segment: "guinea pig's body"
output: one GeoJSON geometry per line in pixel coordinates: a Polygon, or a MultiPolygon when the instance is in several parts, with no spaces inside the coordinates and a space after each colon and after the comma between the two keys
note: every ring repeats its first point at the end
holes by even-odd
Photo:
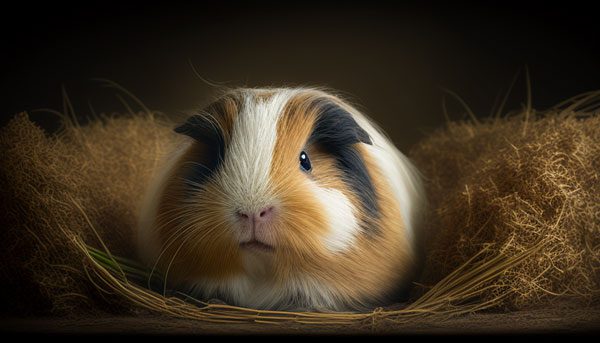
{"type": "Polygon", "coordinates": [[[160,270],[170,285],[201,299],[218,298],[235,305],[265,309],[347,310],[380,305],[390,300],[398,289],[407,284],[416,264],[417,213],[421,202],[422,192],[419,178],[410,163],[366,117],[337,97],[316,89],[240,89],[231,91],[175,129],[182,141],[165,161],[162,168],[149,188],[141,213],[138,235],[139,253],[145,263],[160,270]]]}

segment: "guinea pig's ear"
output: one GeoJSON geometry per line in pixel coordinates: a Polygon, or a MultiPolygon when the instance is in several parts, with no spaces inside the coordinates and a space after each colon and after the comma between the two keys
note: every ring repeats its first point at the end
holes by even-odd
{"type": "Polygon", "coordinates": [[[218,125],[210,118],[212,117],[197,115],[193,115],[186,120],[186,122],[174,129],[175,132],[186,135],[199,142],[204,143],[210,146],[223,146],[223,135],[218,125]]]}
{"type": "Polygon", "coordinates": [[[186,135],[201,143],[205,144],[209,149],[217,160],[224,158],[225,148],[225,142],[221,126],[214,122],[213,116],[193,115],[186,120],[186,122],[174,129],[175,132],[186,135]]]}
{"type": "Polygon", "coordinates": [[[338,105],[328,100],[324,100],[320,105],[320,112],[316,122],[315,127],[311,136],[311,141],[318,142],[326,145],[330,144],[341,145],[343,146],[358,143],[363,143],[372,145],[371,139],[366,131],[361,127],[358,124],[350,113],[338,105]]]}

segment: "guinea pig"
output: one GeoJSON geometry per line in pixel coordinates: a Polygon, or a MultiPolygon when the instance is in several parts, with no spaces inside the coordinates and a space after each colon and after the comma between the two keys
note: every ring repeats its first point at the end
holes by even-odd
{"type": "Polygon", "coordinates": [[[335,311],[346,311],[386,305],[410,282],[418,261],[419,214],[423,203],[422,183],[415,167],[366,116],[338,96],[316,88],[286,88],[250,89],[229,90],[205,109],[191,116],[175,128],[179,142],[162,163],[161,168],[149,186],[140,214],[138,229],[138,250],[141,260],[150,267],[158,269],[171,287],[199,299],[220,299],[230,304],[259,309],[335,311]]]}

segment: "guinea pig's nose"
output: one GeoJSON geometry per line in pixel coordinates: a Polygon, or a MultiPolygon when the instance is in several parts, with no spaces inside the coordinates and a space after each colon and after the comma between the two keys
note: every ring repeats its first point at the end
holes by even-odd
{"type": "Polygon", "coordinates": [[[249,221],[257,223],[262,222],[267,222],[271,220],[273,216],[275,211],[273,206],[268,206],[263,208],[258,211],[251,213],[253,212],[238,211],[237,214],[240,219],[244,221],[249,221]]]}

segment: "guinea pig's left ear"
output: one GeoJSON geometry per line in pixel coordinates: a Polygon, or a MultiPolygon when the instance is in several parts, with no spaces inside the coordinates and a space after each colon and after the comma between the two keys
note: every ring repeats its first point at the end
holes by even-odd
{"type": "Polygon", "coordinates": [[[372,141],[368,133],[358,124],[350,113],[338,105],[330,101],[325,101],[320,104],[320,113],[317,119],[313,133],[311,137],[311,141],[320,142],[326,144],[346,145],[358,143],[363,143],[372,145],[372,141]]]}
{"type": "Polygon", "coordinates": [[[223,136],[219,126],[208,117],[206,117],[199,115],[193,115],[186,120],[186,122],[174,129],[175,132],[186,135],[199,142],[205,143],[210,146],[221,146],[223,143],[223,136]]]}

